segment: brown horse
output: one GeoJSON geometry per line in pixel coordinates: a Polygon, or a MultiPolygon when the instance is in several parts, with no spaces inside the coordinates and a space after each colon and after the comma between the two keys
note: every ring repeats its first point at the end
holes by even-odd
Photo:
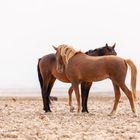
{"type": "Polygon", "coordinates": [[[133,96],[136,100],[136,79],[137,71],[136,67],[132,61],[128,59],[123,59],[119,57],[115,56],[111,56],[93,57],[87,55],[81,52],[78,52],[70,46],[66,45],[61,45],[57,47],[59,48],[54,47],[55,51],[56,49],[57,70],[60,73],[64,71],[67,77],[72,84],[72,86],[76,94],[77,101],[78,105],[78,113],[80,110],[80,98],[79,89],[78,85],[83,81],[88,82],[96,81],[100,81],[108,78],[111,80],[114,87],[115,96],[115,100],[113,109],[110,114],[115,114],[120,97],[120,88],[121,88],[128,98],[130,103],[131,107],[133,113],[136,114],[136,111],[133,96]],[[132,92],[128,89],[125,83],[125,80],[127,72],[127,64],[130,66],[131,70],[131,82],[132,92]]]}
{"type": "MultiPolygon", "coordinates": [[[[60,81],[68,83],[70,82],[67,78],[65,74],[66,73],[58,73],[56,69],[56,59],[55,54],[48,54],[39,59],[38,64],[38,76],[41,88],[42,97],[43,101],[43,109],[47,112],[52,110],[50,110],[49,101],[50,93],[56,79],[60,80],[60,81]]],[[[108,44],[107,44],[103,47],[97,48],[93,50],[90,50],[84,53],[88,54],[86,55],[95,56],[111,55],[115,55],[117,54],[114,48],[115,48],[115,44],[112,46],[108,46],[108,44]]],[[[82,82],[81,84],[81,88],[82,106],[82,112],[88,112],[87,105],[87,101],[90,88],[92,84],[92,82],[82,82]]],[[[69,90],[69,105],[72,106],[71,99],[71,95],[73,90],[72,87],[69,90]]]]}

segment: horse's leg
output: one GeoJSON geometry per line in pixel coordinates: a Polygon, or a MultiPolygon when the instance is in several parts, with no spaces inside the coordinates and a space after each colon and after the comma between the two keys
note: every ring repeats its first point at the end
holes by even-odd
{"type": "Polygon", "coordinates": [[[50,94],[53,86],[56,79],[52,74],[51,79],[48,86],[47,94],[49,99],[49,103],[51,103],[50,98],[50,94]]]}
{"type": "Polygon", "coordinates": [[[88,114],[87,102],[90,88],[91,88],[92,83],[88,82],[82,82],[81,85],[81,91],[82,105],[82,112],[87,112],[88,114]]]}
{"type": "Polygon", "coordinates": [[[72,105],[72,97],[73,87],[71,86],[68,91],[69,96],[69,100],[70,112],[73,112],[74,108],[72,105]]]}
{"type": "Polygon", "coordinates": [[[49,104],[49,98],[47,98],[48,82],[47,84],[45,84],[43,85],[42,94],[43,103],[44,107],[43,108],[45,112],[51,112],[49,104]]]}
{"type": "MultiPolygon", "coordinates": [[[[45,86],[44,79],[45,78],[46,78],[45,72],[43,71],[42,67],[39,67],[39,64],[41,59],[39,59],[37,67],[38,75],[39,80],[40,84],[42,97],[43,103],[43,110],[47,110],[47,106],[46,101],[45,94],[48,88],[48,84],[46,85],[45,86]],[[40,74],[43,73],[42,75],[40,74]],[[42,78],[42,76],[43,76],[43,77],[42,78]]],[[[49,75],[48,73],[47,75],[49,75]]]]}
{"type": "Polygon", "coordinates": [[[116,112],[117,108],[121,95],[119,86],[112,81],[113,87],[114,87],[115,99],[113,108],[110,114],[110,115],[114,115],[116,112]]]}
{"type": "Polygon", "coordinates": [[[86,82],[82,82],[81,85],[81,92],[82,106],[82,112],[86,112],[86,104],[85,106],[86,102],[86,87],[85,86],[86,82]]]}
{"type": "Polygon", "coordinates": [[[135,106],[133,97],[132,93],[127,87],[125,84],[126,83],[120,85],[121,88],[128,98],[131,106],[131,109],[135,116],[137,116],[135,106]]]}
{"type": "Polygon", "coordinates": [[[77,112],[80,112],[80,94],[78,84],[78,82],[73,81],[72,84],[72,86],[74,90],[76,95],[77,103],[78,109],[77,107],[77,112]]]}
{"type": "Polygon", "coordinates": [[[50,83],[51,81],[51,76],[52,78],[51,74],[47,74],[49,75],[45,76],[45,78],[43,82],[42,95],[44,108],[42,108],[46,111],[44,112],[51,112],[49,104],[50,102],[49,96],[50,98],[50,92],[47,91],[51,91],[51,87],[50,89],[51,85],[50,83]]]}
{"type": "Polygon", "coordinates": [[[86,94],[85,98],[86,96],[85,105],[86,110],[88,113],[87,103],[88,99],[89,91],[92,85],[92,81],[91,83],[89,82],[87,83],[85,84],[87,84],[86,87],[86,94]]]}
{"type": "Polygon", "coordinates": [[[68,91],[69,97],[69,106],[73,105],[72,104],[72,97],[73,87],[71,86],[68,91]]]}

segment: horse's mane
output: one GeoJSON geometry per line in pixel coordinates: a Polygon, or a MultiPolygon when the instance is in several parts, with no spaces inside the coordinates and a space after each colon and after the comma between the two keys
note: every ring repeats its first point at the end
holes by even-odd
{"type": "Polygon", "coordinates": [[[70,58],[77,54],[78,53],[80,52],[78,51],[76,51],[73,47],[69,45],[64,44],[59,46],[58,47],[59,51],[60,49],[60,54],[65,64],[66,63],[67,64],[70,58]]]}

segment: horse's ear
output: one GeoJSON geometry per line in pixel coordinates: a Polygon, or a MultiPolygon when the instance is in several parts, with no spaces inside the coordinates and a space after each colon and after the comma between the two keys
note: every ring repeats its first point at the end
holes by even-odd
{"type": "Polygon", "coordinates": [[[52,46],[57,52],[57,46],[56,48],[53,44],[52,46]]]}
{"type": "Polygon", "coordinates": [[[108,44],[106,42],[106,47],[108,47],[108,44]]]}
{"type": "Polygon", "coordinates": [[[116,43],[111,47],[114,49],[116,45],[116,43]]]}

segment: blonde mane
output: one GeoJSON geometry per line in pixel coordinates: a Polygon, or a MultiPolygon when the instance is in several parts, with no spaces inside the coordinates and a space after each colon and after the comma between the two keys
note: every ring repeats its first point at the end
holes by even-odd
{"type": "Polygon", "coordinates": [[[60,54],[62,58],[64,63],[67,64],[70,58],[74,56],[77,52],[72,46],[67,45],[63,44],[63,45],[58,46],[59,51],[60,49],[60,54]]]}

